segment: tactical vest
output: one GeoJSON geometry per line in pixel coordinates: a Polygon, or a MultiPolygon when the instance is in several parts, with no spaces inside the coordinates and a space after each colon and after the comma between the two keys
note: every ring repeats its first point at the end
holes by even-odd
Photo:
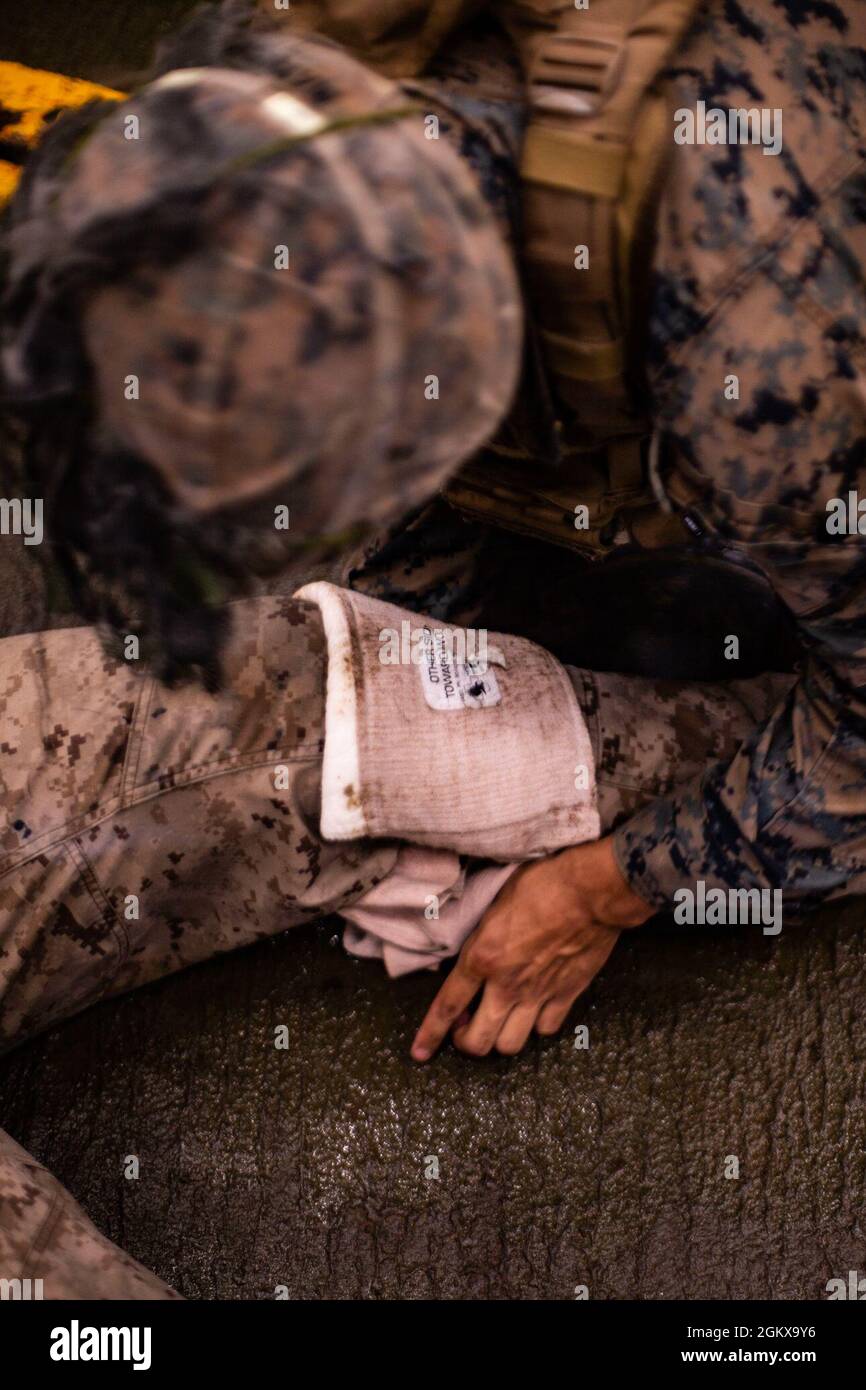
{"type": "Polygon", "coordinates": [[[511,431],[456,476],[445,492],[450,502],[470,516],[576,548],[597,559],[623,539],[652,547],[684,538],[680,522],[660,510],[647,479],[651,432],[640,383],[641,344],[648,313],[648,278],[657,203],[673,141],[669,105],[659,78],[697,10],[697,0],[587,0],[586,8],[576,8],[573,0],[510,0],[499,9],[524,64],[530,114],[522,154],[522,250],[535,334],[555,420],[555,457],[545,456],[511,431]]]}

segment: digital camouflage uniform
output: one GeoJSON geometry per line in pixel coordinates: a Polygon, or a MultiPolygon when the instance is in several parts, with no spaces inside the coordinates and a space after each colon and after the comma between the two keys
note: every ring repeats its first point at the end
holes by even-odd
{"type": "MultiPolygon", "coordinates": [[[[136,444],[146,451],[153,432],[178,442],[185,501],[201,511],[241,498],[253,472],[236,466],[246,453],[281,464],[271,488],[301,471],[310,485],[290,488],[293,522],[304,532],[329,532],[409,506],[447,476],[454,453],[497,422],[512,392],[519,362],[520,308],[509,255],[473,177],[443,144],[427,179],[421,120],[398,90],[334,50],[295,42],[270,57],[328,120],[398,107],[394,123],[355,129],[254,176],[241,169],[243,220],[223,182],[210,196],[208,248],[192,267],[102,290],[88,326],[113,357],[154,387],[136,444]],[[371,422],[366,446],[358,434],[325,442],[320,388],[333,390],[335,429],[339,394],[351,389],[371,422]],[[411,383],[427,368],[431,353],[449,399],[423,432],[411,383]],[[291,412],[285,390],[287,365],[308,380],[291,412]],[[274,267],[274,244],[292,241],[292,275],[274,267]],[[228,466],[203,475],[194,465],[201,447],[228,466]],[[479,290],[489,306],[480,320],[471,309],[479,290]],[[488,426],[477,392],[486,374],[488,426]],[[412,320],[412,333],[394,339],[393,326],[412,320]],[[354,448],[372,465],[363,471],[352,468],[354,448]],[[169,329],[159,338],[146,325],[155,317],[169,329]],[[391,198],[375,200],[382,170],[391,198]],[[421,356],[407,373],[406,346],[421,356]]],[[[6,807],[0,874],[0,1048],[7,1048],[86,1006],[212,956],[337,911],[372,887],[393,866],[397,849],[384,843],[328,844],[318,831],[325,671],[322,625],[314,607],[278,594],[234,603],[220,693],[206,694],[197,684],[168,689],[147,673],[150,645],[142,637],[140,661],[108,656],[96,628],[80,626],[52,557],[52,512],[42,555],[10,535],[0,545],[0,708],[0,791],[6,807]]],[[[80,182],[46,212],[44,184],[22,193],[17,265],[24,280],[43,256],[44,286],[88,265],[95,239],[72,269],[74,236],[134,205],[144,222],[154,174],[169,176],[163,195],[183,198],[201,170],[200,154],[225,165],[271,143],[284,132],[260,107],[282,88],[273,75],[233,73],[225,80],[164,89],[134,106],[149,137],[126,145],[115,108],[78,163],[80,182]],[[181,109],[200,136],[186,147],[187,169],[170,159],[181,109]],[[221,149],[206,138],[209,127],[225,136],[221,149]]],[[[49,1173],[0,1132],[0,1280],[42,1279],[45,1297],[163,1298],[177,1295],[104,1239],[49,1173]]],[[[6,376],[27,391],[27,356],[48,309],[48,293],[26,300],[23,356],[5,355],[6,376]]],[[[227,541],[240,546],[252,536],[280,549],[271,507],[227,541]]]]}
{"type": "MultiPolygon", "coordinates": [[[[0,649],[0,707],[3,711],[2,794],[9,811],[0,866],[0,1039],[5,1049],[91,1003],[339,909],[356,899],[388,873],[397,855],[394,845],[366,840],[327,843],[319,832],[325,667],[321,622],[312,605],[276,596],[236,603],[225,690],[210,697],[194,686],[170,691],[126,662],[109,659],[93,629],[68,628],[3,639],[0,649]]],[[[45,1298],[146,1298],[177,1296],[99,1234],[57,1180],[0,1131],[0,1279],[42,1279],[45,1298]]],[[[673,777],[697,774],[708,752],[700,700],[673,690],[665,710],[655,684],[646,681],[618,706],[624,745],[635,757],[630,779],[605,755],[594,719],[588,721],[597,767],[599,809],[605,823],[668,788],[673,777]],[[666,720],[664,741],[640,747],[640,696],[666,720]]],[[[723,709],[711,751],[724,757],[772,701],[774,678],[717,690],[716,706],[723,709]]],[[[621,693],[604,679],[571,670],[573,685],[586,710],[597,692],[615,708],[621,693]]]]}
{"type": "MultiPolygon", "coordinates": [[[[0,869],[0,1040],[4,1049],[95,1001],[330,912],[363,893],[391,868],[397,851],[387,846],[325,844],[317,831],[323,722],[324,648],[320,619],[312,606],[279,597],[237,604],[224,691],[211,697],[191,685],[169,691],[125,661],[111,661],[93,629],[72,628],[3,639],[0,684],[3,738],[0,785],[7,814],[0,869]]],[[[165,1287],[98,1235],[53,1177],[0,1133],[0,1278],[43,1278],[46,1297],[162,1297],[165,1287]]]]}
{"type": "MultiPolygon", "coordinates": [[[[866,614],[863,607],[866,552],[861,534],[835,536],[827,530],[827,501],[866,488],[866,11],[860,0],[819,6],[763,1],[747,8],[717,0],[705,6],[669,73],[672,108],[757,106],[783,109],[785,142],[779,156],[766,156],[759,145],[676,145],[660,211],[652,301],[649,373],[656,419],[663,435],[657,483],[704,548],[718,540],[764,574],[796,621],[805,656],[798,679],[771,678],[781,699],[767,703],[768,677],[753,682],[749,698],[754,718],[732,718],[731,687],[650,681],[586,672],[585,709],[596,724],[601,769],[625,794],[607,815],[621,868],[634,889],[649,902],[663,908],[683,886],[781,888],[787,909],[866,889],[866,841],[863,788],[866,771],[866,614]],[[628,789],[643,784],[645,759],[654,762],[657,796],[631,816],[628,789]],[[692,779],[680,779],[678,758],[703,740],[706,755],[692,779]],[[731,372],[739,376],[740,399],[725,399],[725,380],[731,372]]],[[[415,522],[411,546],[400,535],[349,571],[351,581],[381,595],[438,612],[484,613],[485,597],[521,566],[521,540],[502,545],[481,527],[453,522],[450,554],[446,514],[437,506],[415,522]]]]}
{"type": "MultiPolygon", "coordinates": [[[[714,684],[682,684],[574,669],[570,674],[593,736],[603,828],[615,826],[619,860],[636,890],[661,907],[682,884],[783,886],[793,902],[862,889],[859,830],[865,743],[859,697],[861,541],[827,535],[825,501],[857,486],[866,447],[863,422],[864,98],[864,6],[770,5],[762,2],[747,15],[732,5],[710,4],[675,65],[677,104],[763,104],[785,109],[785,147],[775,160],[755,148],[678,147],[661,217],[652,324],[651,385],[665,440],[658,473],[666,493],[705,537],[722,537],[765,572],[797,619],[809,655],[801,673],[714,684]],[[740,375],[740,401],[724,400],[724,377],[740,375]]],[[[327,846],[316,832],[323,679],[321,632],[309,608],[282,598],[260,598],[236,607],[224,692],[170,691],[105,656],[93,630],[65,627],[37,633],[22,620],[2,644],[2,784],[9,808],[4,843],[0,1024],[7,1045],[102,997],[340,906],[388,870],[394,851],[386,846],[327,846]],[[290,767],[287,790],[273,788],[276,765],[290,767]]],[[[103,1240],[49,1175],[4,1137],[0,1167],[0,1276],[46,1278],[46,1296],[170,1297],[171,1291],[103,1240]]],[[[348,568],[353,584],[445,617],[485,598],[476,570],[491,538],[436,507],[413,522],[424,563],[400,558],[401,535],[348,568]]],[[[420,25],[415,72],[456,20],[457,4],[406,4],[420,25]]],[[[391,5],[388,63],[397,76],[407,28],[391,5]]]]}

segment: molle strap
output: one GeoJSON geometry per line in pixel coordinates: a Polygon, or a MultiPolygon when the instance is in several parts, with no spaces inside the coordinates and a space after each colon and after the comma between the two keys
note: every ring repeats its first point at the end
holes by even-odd
{"type": "Polygon", "coordinates": [[[531,12],[518,3],[512,16],[512,29],[523,52],[533,111],[576,118],[594,138],[627,140],[642,99],[680,40],[697,8],[696,0],[593,0],[590,7],[582,10],[558,0],[531,7],[531,12]]]}
{"type": "Polygon", "coordinates": [[[620,88],[629,28],[641,9],[646,8],[646,0],[629,3],[615,3],[611,0],[596,1],[591,10],[582,11],[571,8],[562,12],[557,29],[543,38],[536,48],[529,76],[532,104],[536,111],[576,116],[590,116],[605,107],[620,88]],[[602,21],[595,16],[597,7],[607,18],[602,21]]]}
{"type": "Polygon", "coordinates": [[[521,172],[524,180],[568,191],[611,199],[616,198],[621,185],[625,166],[626,150],[623,146],[597,144],[581,139],[576,131],[532,123],[526,131],[521,162],[521,172]]]}
{"type": "Polygon", "coordinates": [[[634,319],[645,303],[644,281],[649,264],[654,196],[662,175],[666,109],[649,95],[697,8],[696,0],[593,0],[589,9],[578,9],[563,0],[515,0],[504,9],[505,20],[522,56],[529,92],[530,114],[522,155],[524,254],[545,359],[556,399],[590,441],[602,445],[630,438],[629,458],[636,457],[635,437],[646,432],[628,370],[634,340],[634,319]],[[649,131],[642,135],[645,112],[649,131]]]}
{"type": "Polygon", "coordinates": [[[612,488],[617,491],[639,487],[643,481],[642,440],[637,436],[627,436],[609,442],[607,446],[608,468],[612,488]]]}
{"type": "Polygon", "coordinates": [[[603,381],[617,378],[623,370],[624,360],[622,340],[618,339],[605,342],[585,340],[542,329],[541,336],[551,368],[556,374],[582,381],[603,381]]]}

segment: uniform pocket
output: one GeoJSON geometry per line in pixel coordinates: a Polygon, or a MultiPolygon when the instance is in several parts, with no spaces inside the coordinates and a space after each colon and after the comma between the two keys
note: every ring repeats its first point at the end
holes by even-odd
{"type": "Polygon", "coordinates": [[[108,989],[126,953],[126,939],[122,928],[96,882],[77,843],[65,841],[9,870],[0,879],[0,1051],[97,1001],[108,989]]]}

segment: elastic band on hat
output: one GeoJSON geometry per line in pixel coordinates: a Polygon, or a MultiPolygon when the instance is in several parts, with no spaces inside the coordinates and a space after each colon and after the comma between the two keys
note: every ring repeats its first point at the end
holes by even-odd
{"type": "MultiPolygon", "coordinates": [[[[294,135],[304,135],[313,134],[322,129],[326,122],[319,112],[289,92],[281,90],[268,93],[258,101],[257,106],[281,128],[294,135]]],[[[250,74],[242,74],[219,68],[186,68],[171,71],[150,84],[150,89],[180,89],[194,86],[201,82],[208,82],[212,85],[239,90],[241,86],[237,79],[250,74]]]]}

